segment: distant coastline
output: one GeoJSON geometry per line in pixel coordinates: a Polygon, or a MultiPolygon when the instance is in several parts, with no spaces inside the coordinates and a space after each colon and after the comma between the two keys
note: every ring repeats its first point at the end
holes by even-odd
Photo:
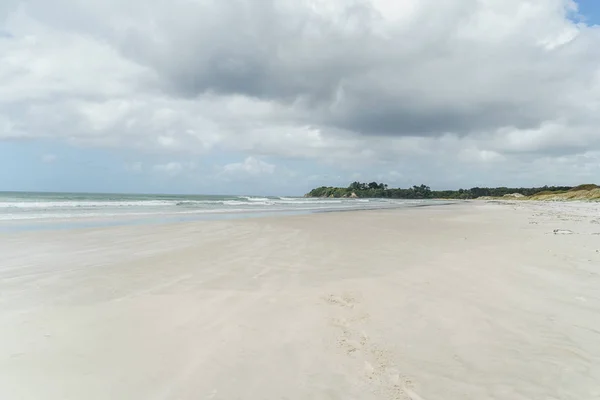
{"type": "Polygon", "coordinates": [[[476,187],[469,189],[447,190],[439,191],[433,190],[427,185],[414,186],[410,188],[389,188],[387,184],[375,182],[368,183],[354,182],[347,187],[331,187],[323,186],[313,189],[305,195],[305,197],[324,198],[382,198],[407,199],[511,199],[559,201],[576,200],[600,200],[600,186],[593,184],[588,184],[576,186],[549,186],[526,188],[510,188],[506,187],[486,188],[476,187]]]}

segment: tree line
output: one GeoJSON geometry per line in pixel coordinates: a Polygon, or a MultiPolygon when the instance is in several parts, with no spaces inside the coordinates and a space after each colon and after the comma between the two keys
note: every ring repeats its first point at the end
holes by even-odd
{"type": "Polygon", "coordinates": [[[469,189],[448,190],[436,191],[424,184],[405,189],[399,188],[389,188],[387,184],[375,182],[368,183],[354,182],[345,188],[337,187],[329,187],[323,186],[312,190],[305,196],[310,197],[333,197],[337,198],[348,197],[371,198],[423,199],[430,199],[434,198],[443,199],[473,199],[486,196],[493,197],[501,197],[508,194],[518,193],[525,196],[529,196],[542,193],[562,192],[573,189],[568,186],[548,186],[529,188],[518,188],[498,187],[496,188],[476,187],[469,189]]]}

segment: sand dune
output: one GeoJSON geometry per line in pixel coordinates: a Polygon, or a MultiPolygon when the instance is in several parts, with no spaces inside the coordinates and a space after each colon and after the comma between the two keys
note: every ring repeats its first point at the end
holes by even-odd
{"type": "Polygon", "coordinates": [[[599,205],[522,202],[495,204],[473,202],[449,206],[198,223],[161,226],[121,227],[79,231],[23,233],[0,236],[0,399],[435,399],[600,399],[600,242],[599,205]],[[553,230],[568,230],[572,234],[556,234],[553,230]]]}

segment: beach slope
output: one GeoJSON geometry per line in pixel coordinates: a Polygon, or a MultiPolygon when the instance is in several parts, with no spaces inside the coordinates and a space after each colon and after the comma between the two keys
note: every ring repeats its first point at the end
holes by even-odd
{"type": "Polygon", "coordinates": [[[393,210],[321,214],[303,216],[124,227],[71,231],[4,234],[0,237],[0,399],[225,399],[401,399],[424,400],[505,399],[591,399],[600,397],[600,222],[598,205],[521,202],[498,204],[472,203],[393,210]]]}

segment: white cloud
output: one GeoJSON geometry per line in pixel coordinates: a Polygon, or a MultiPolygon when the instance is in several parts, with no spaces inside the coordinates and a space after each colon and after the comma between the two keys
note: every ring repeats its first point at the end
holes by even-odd
{"type": "Polygon", "coordinates": [[[9,116],[0,114],[0,141],[2,138],[6,138],[17,137],[21,135],[16,129],[15,123],[13,123],[9,116]]]}
{"type": "Polygon", "coordinates": [[[154,171],[172,176],[179,175],[187,171],[195,170],[196,164],[193,162],[189,162],[185,163],[172,161],[164,164],[158,164],[153,166],[154,171]]]}
{"type": "Polygon", "coordinates": [[[505,157],[501,154],[495,151],[491,150],[484,150],[473,148],[467,148],[462,150],[459,154],[459,159],[466,162],[474,162],[478,163],[483,162],[483,163],[496,162],[505,160],[505,157]]]}
{"type": "Polygon", "coordinates": [[[57,156],[54,154],[45,154],[41,156],[41,161],[44,163],[52,163],[56,161],[57,160],[57,156]]]}
{"type": "MultiPolygon", "coordinates": [[[[576,5],[572,0],[459,0],[455,1],[411,0],[396,2],[377,0],[342,1],[289,0],[228,2],[215,0],[166,2],[155,0],[122,2],[115,0],[12,1],[0,8],[0,72],[0,139],[56,139],[81,146],[126,148],[163,155],[174,161],[153,166],[154,171],[174,176],[191,169],[183,160],[191,154],[230,151],[247,155],[246,160],[223,167],[223,174],[274,175],[275,167],[261,160],[261,156],[312,160],[348,171],[370,166],[393,178],[387,171],[394,170],[409,176],[407,165],[422,165],[418,173],[493,163],[507,180],[517,176],[514,165],[538,167],[548,160],[568,159],[574,174],[586,170],[590,160],[582,155],[600,150],[600,136],[595,128],[600,124],[600,28],[573,21],[576,5]]],[[[546,169],[540,175],[554,178],[546,169]]]]}
{"type": "Polygon", "coordinates": [[[243,162],[237,163],[232,163],[224,165],[222,169],[223,173],[230,175],[249,175],[253,176],[264,175],[269,175],[274,173],[276,166],[261,160],[254,157],[247,157],[243,162]]]}
{"type": "Polygon", "coordinates": [[[143,170],[143,163],[141,162],[133,162],[125,165],[125,168],[130,171],[136,173],[142,172],[143,170]]]}
{"type": "Polygon", "coordinates": [[[175,162],[168,162],[170,163],[163,164],[159,164],[154,166],[154,170],[160,172],[165,172],[171,174],[176,174],[180,173],[183,169],[183,165],[181,163],[175,162]]]}

